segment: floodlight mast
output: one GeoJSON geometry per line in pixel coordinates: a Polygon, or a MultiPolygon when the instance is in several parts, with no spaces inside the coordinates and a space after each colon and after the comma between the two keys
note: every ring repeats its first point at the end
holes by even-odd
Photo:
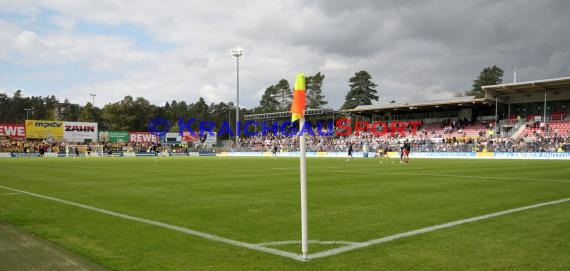
{"type": "Polygon", "coordinates": [[[237,92],[236,97],[236,144],[238,140],[240,132],[239,127],[239,58],[243,56],[244,49],[239,47],[232,49],[232,56],[236,58],[236,88],[237,92]]]}
{"type": "Polygon", "coordinates": [[[30,119],[29,118],[29,113],[31,110],[33,115],[34,111],[34,107],[30,107],[32,108],[27,108],[23,109],[26,111],[26,120],[30,119]]]}
{"type": "Polygon", "coordinates": [[[95,93],[91,93],[89,94],[92,98],[92,107],[95,107],[94,100],[94,99],[96,95],[95,93]]]}

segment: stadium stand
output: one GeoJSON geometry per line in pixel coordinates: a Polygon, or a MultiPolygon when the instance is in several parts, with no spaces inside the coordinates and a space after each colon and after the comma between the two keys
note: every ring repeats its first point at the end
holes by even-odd
{"type": "MultiPolygon", "coordinates": [[[[386,133],[379,137],[372,131],[361,131],[345,136],[340,136],[334,133],[330,136],[320,136],[315,127],[313,136],[307,138],[307,150],[316,152],[345,151],[350,142],[355,149],[375,151],[381,149],[397,150],[401,142],[406,139],[411,140],[414,151],[506,151],[513,152],[517,151],[548,152],[559,151],[563,145],[565,151],[570,151],[570,116],[566,114],[570,104],[570,77],[482,87],[485,91],[485,98],[477,98],[470,96],[414,103],[398,103],[358,106],[353,109],[340,112],[328,110],[308,110],[311,121],[331,119],[329,115],[346,117],[353,121],[352,126],[357,120],[370,122],[383,121],[389,124],[398,121],[418,121],[422,123],[414,136],[410,127],[403,127],[405,135],[386,133]]],[[[242,137],[237,141],[228,141],[215,151],[268,151],[275,145],[282,151],[298,151],[298,136],[286,136],[279,133],[275,135],[242,137]]],[[[22,153],[27,151],[36,152],[42,148],[48,152],[62,153],[70,144],[84,150],[88,146],[80,143],[14,140],[9,138],[0,138],[0,152],[22,153]]],[[[110,150],[115,153],[120,152],[148,152],[153,143],[116,143],[100,142],[92,145],[95,149],[110,150]]],[[[274,120],[287,121],[290,117],[290,112],[277,112],[273,113],[244,116],[250,120],[274,120]]],[[[200,147],[194,147],[181,144],[166,144],[163,148],[171,153],[201,151],[200,147]]],[[[338,131],[339,127],[331,127],[332,131],[338,131]]],[[[381,132],[381,128],[377,128],[376,132],[381,132]]]]}

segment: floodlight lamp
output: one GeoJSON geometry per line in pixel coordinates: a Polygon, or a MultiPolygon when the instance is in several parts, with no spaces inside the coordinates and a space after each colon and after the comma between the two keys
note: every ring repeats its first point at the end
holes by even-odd
{"type": "Polygon", "coordinates": [[[231,50],[232,54],[232,56],[236,57],[240,57],[244,54],[243,53],[244,50],[245,49],[237,47],[239,48],[235,48],[231,50]]]}

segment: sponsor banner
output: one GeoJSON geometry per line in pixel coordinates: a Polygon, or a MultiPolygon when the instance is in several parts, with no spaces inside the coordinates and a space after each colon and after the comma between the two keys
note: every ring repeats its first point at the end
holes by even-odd
{"type": "MultiPolygon", "coordinates": [[[[543,159],[549,159],[570,160],[570,153],[508,153],[495,153],[491,152],[485,153],[479,153],[425,152],[410,153],[415,154],[415,158],[434,158],[438,159],[442,158],[461,159],[467,158],[476,159],[534,159],[538,160],[543,159]]],[[[268,152],[223,152],[219,153],[209,152],[191,152],[189,153],[171,153],[170,156],[214,156],[218,155],[223,156],[260,157],[267,157],[272,154],[268,152]]],[[[346,158],[348,152],[306,152],[307,157],[329,157],[346,158]]],[[[133,153],[135,152],[124,152],[122,153],[113,153],[114,156],[119,156],[132,157],[137,156],[150,157],[154,156],[154,152],[133,153]]],[[[39,153],[33,152],[28,154],[20,153],[0,153],[0,158],[9,157],[39,157],[39,153]]],[[[278,152],[278,157],[299,157],[299,152],[278,152]]],[[[45,157],[65,157],[65,153],[46,153],[45,157]]],[[[399,152],[389,152],[390,158],[399,159],[399,152]]],[[[363,158],[363,152],[353,152],[354,158],[363,158]]],[[[92,156],[98,156],[98,153],[92,153],[92,156]]],[[[84,153],[80,153],[80,157],[84,157],[84,153]]],[[[372,154],[367,158],[375,158],[372,154]]]]}
{"type": "Polygon", "coordinates": [[[58,157],[58,153],[46,153],[45,152],[44,157],[51,158],[56,158],[58,157]]]}
{"type": "MultiPolygon", "coordinates": [[[[126,154],[126,152],[114,152],[110,155],[106,152],[102,153],[99,153],[95,156],[104,157],[119,157],[128,156],[124,154],[126,154]]],[[[134,155],[135,154],[131,155],[134,156],[134,155]]],[[[93,156],[93,153],[92,154],[93,156]]]]}
{"type": "Polygon", "coordinates": [[[0,137],[20,138],[24,138],[26,137],[24,125],[18,124],[0,124],[0,137]]]}
{"type": "Polygon", "coordinates": [[[38,157],[41,155],[37,152],[33,152],[29,153],[11,153],[12,157],[38,157]]]}
{"type": "Polygon", "coordinates": [[[158,137],[148,132],[130,132],[129,135],[129,142],[139,143],[158,142],[158,137]]]}
{"type": "Polygon", "coordinates": [[[198,134],[195,132],[193,136],[190,132],[186,131],[184,131],[182,136],[181,139],[181,140],[185,142],[189,142],[198,141],[198,134]]]}
{"type": "Polygon", "coordinates": [[[188,154],[186,153],[170,153],[169,155],[174,157],[175,156],[188,156],[188,154]]]}
{"type": "Polygon", "coordinates": [[[477,158],[493,158],[494,154],[493,152],[477,152],[476,155],[477,158]]]}
{"type": "Polygon", "coordinates": [[[12,157],[12,154],[10,153],[0,153],[0,158],[8,158],[12,157]]]}
{"type": "MultiPolygon", "coordinates": [[[[540,159],[553,159],[570,160],[570,152],[558,153],[551,152],[549,153],[499,153],[487,152],[488,153],[473,152],[412,152],[409,158],[435,158],[439,159],[443,158],[458,159],[540,159]]],[[[267,156],[267,152],[223,152],[219,155],[226,156],[260,157],[267,156]]],[[[307,152],[306,157],[338,157],[347,158],[347,152],[333,152],[323,153],[307,152]]],[[[299,152],[278,152],[278,157],[299,157],[299,152]]],[[[399,159],[400,155],[399,152],[389,152],[388,154],[390,158],[399,159]]],[[[354,152],[353,155],[355,158],[364,156],[362,152],[354,152]]],[[[368,158],[375,158],[374,154],[369,156],[368,158]]]]}
{"type": "MultiPolygon", "coordinates": [[[[474,152],[413,152],[413,150],[410,154],[410,158],[476,158],[476,153],[474,152]]],[[[399,158],[399,154],[397,157],[399,158]]],[[[389,157],[393,157],[395,156],[391,156],[389,157]]]]}
{"type": "Polygon", "coordinates": [[[64,134],[64,127],[63,122],[59,121],[32,120],[25,120],[25,130],[26,138],[43,139],[62,139],[64,134]]]}
{"type": "Polygon", "coordinates": [[[506,152],[493,152],[493,158],[498,159],[570,159],[570,152],[532,152],[526,153],[506,152]]]}
{"type": "Polygon", "coordinates": [[[71,142],[83,142],[87,141],[96,142],[98,139],[98,123],[80,122],[63,122],[64,129],[63,136],[66,141],[71,142]]]}
{"type": "Polygon", "coordinates": [[[388,152],[388,157],[391,158],[398,158],[400,157],[400,153],[398,152],[388,152]]]}
{"type": "Polygon", "coordinates": [[[155,153],[153,152],[138,152],[134,154],[136,155],[135,156],[139,157],[139,156],[141,157],[150,156],[154,157],[155,155],[155,153]]]}
{"type": "Polygon", "coordinates": [[[164,142],[167,143],[174,143],[176,144],[181,143],[182,139],[182,136],[179,136],[179,133],[166,133],[165,137],[164,138],[164,142]]]}
{"type": "MultiPolygon", "coordinates": [[[[176,134],[177,139],[180,139],[180,141],[185,142],[190,142],[201,143],[199,140],[200,136],[199,131],[193,133],[196,135],[192,135],[189,131],[184,131],[182,136],[180,138],[178,133],[167,133],[166,136],[167,138],[172,137],[176,134]]],[[[205,131],[203,133],[208,136],[207,137],[203,144],[210,146],[211,146],[217,143],[217,132],[210,132],[212,133],[205,131]]]]}
{"type": "Polygon", "coordinates": [[[99,142],[122,143],[126,143],[129,142],[129,132],[117,131],[102,131],[100,132],[99,133],[99,142]]]}
{"type": "Polygon", "coordinates": [[[118,131],[109,131],[109,138],[110,142],[115,143],[128,143],[129,141],[129,134],[128,132],[118,131]]]}
{"type": "MultiPolygon", "coordinates": [[[[260,157],[264,157],[271,156],[271,152],[223,152],[219,154],[222,156],[239,156],[260,157]]],[[[307,152],[306,155],[308,157],[338,157],[347,158],[347,152],[307,152]]],[[[279,157],[299,157],[301,153],[297,152],[278,152],[277,155],[279,157]]],[[[363,152],[354,152],[353,155],[355,157],[363,157],[363,152]]]]}

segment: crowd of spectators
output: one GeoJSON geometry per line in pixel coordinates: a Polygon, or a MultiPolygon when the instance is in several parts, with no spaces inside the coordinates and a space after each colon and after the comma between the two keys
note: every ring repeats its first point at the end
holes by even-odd
{"type": "MultiPolygon", "coordinates": [[[[108,153],[129,152],[147,152],[152,149],[154,143],[150,142],[140,143],[127,142],[111,143],[86,143],[63,142],[40,140],[20,140],[5,138],[0,138],[0,152],[20,153],[35,152],[39,152],[42,150],[47,153],[65,153],[66,151],[73,152],[77,146],[80,152],[85,152],[89,146],[94,152],[108,153]]],[[[188,146],[180,143],[179,145],[165,145],[161,148],[170,152],[188,152],[188,146]]]]}
{"type": "MultiPolygon", "coordinates": [[[[326,129],[319,131],[313,129],[314,136],[306,136],[306,151],[322,152],[345,151],[351,143],[355,150],[373,152],[386,149],[393,151],[398,150],[401,143],[406,139],[410,140],[413,151],[472,152],[557,152],[565,145],[570,145],[570,132],[549,134],[543,133],[534,133],[517,138],[505,137],[490,135],[485,131],[475,136],[468,136],[459,133],[447,134],[433,134],[421,128],[415,136],[409,133],[404,136],[397,134],[378,137],[370,131],[359,131],[358,135],[341,136],[326,129]]],[[[17,140],[6,138],[0,138],[0,152],[39,152],[42,147],[45,152],[65,152],[69,146],[78,147],[83,151],[90,145],[95,151],[100,151],[104,153],[131,152],[147,152],[152,148],[154,143],[134,143],[130,142],[79,144],[60,142],[33,141],[17,140]]],[[[225,146],[220,147],[217,151],[270,151],[275,145],[279,151],[299,151],[299,136],[286,136],[279,133],[275,135],[273,134],[242,137],[236,141],[231,141],[225,146]]],[[[191,151],[201,151],[205,149],[198,147],[190,147],[185,144],[163,144],[160,150],[172,153],[183,153],[191,151]]],[[[441,123],[441,128],[462,129],[472,123],[466,119],[462,120],[453,120],[449,119],[441,123]]]]}
{"type": "Polygon", "coordinates": [[[47,152],[59,152],[66,149],[67,143],[61,142],[34,141],[28,140],[29,141],[11,139],[7,138],[0,138],[0,152],[23,152],[21,153],[30,152],[40,152],[40,150],[47,152]]]}
{"type": "MultiPolygon", "coordinates": [[[[455,133],[451,135],[431,134],[424,130],[420,130],[416,135],[402,136],[398,134],[384,136],[380,137],[369,131],[359,131],[358,135],[353,134],[346,137],[336,135],[326,136],[321,136],[314,130],[315,136],[306,137],[306,151],[345,151],[351,142],[354,149],[358,150],[374,152],[381,149],[387,149],[391,151],[397,151],[401,143],[407,138],[411,143],[413,151],[438,152],[540,152],[557,152],[566,144],[570,144],[570,134],[564,135],[557,134],[550,136],[535,134],[518,138],[505,137],[494,135],[489,135],[486,130],[475,136],[455,133]]],[[[298,137],[294,136],[278,135],[258,136],[243,138],[236,142],[230,142],[227,151],[268,151],[276,145],[280,151],[298,151],[298,137]]],[[[462,128],[468,122],[449,122],[450,127],[462,128]]],[[[441,127],[448,127],[447,124],[441,127]]]]}
{"type": "Polygon", "coordinates": [[[470,120],[466,118],[462,119],[453,119],[449,118],[443,121],[442,121],[440,126],[443,130],[444,134],[451,134],[464,129],[469,125],[475,124],[475,120],[470,120]]]}

